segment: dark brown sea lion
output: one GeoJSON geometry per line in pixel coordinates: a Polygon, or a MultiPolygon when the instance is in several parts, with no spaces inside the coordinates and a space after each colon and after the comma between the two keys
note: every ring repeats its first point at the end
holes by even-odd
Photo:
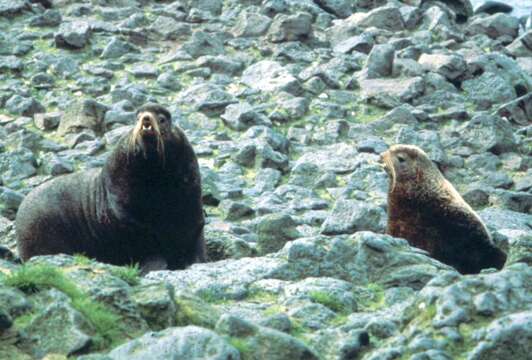
{"type": "Polygon", "coordinates": [[[445,179],[437,167],[420,148],[410,145],[394,145],[380,156],[391,179],[388,192],[388,220],[387,233],[393,236],[407,239],[411,245],[428,251],[432,257],[455,268],[463,274],[479,273],[482,268],[494,267],[501,270],[506,260],[506,254],[495,246],[486,227],[476,213],[463,199],[450,182],[445,179]]]}
{"type": "Polygon", "coordinates": [[[81,253],[100,261],[118,265],[138,263],[146,270],[157,268],[179,269],[197,261],[204,261],[205,251],[203,234],[204,218],[201,199],[201,181],[196,155],[182,130],[172,125],[170,113],[160,105],[148,104],[138,109],[136,126],[122,138],[110,154],[101,170],[91,170],[58,177],[31,191],[21,204],[16,219],[16,228],[19,254],[24,261],[36,255],[64,253],[69,254],[81,253]]]}

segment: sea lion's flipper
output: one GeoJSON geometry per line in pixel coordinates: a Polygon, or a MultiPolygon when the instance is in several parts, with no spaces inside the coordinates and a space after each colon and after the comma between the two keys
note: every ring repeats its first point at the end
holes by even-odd
{"type": "Polygon", "coordinates": [[[140,267],[141,271],[141,275],[144,275],[151,271],[165,270],[169,267],[168,266],[166,259],[159,255],[156,255],[149,257],[143,261],[140,267]]]}
{"type": "Polygon", "coordinates": [[[451,261],[458,270],[463,273],[477,273],[484,268],[494,267],[501,270],[506,260],[506,254],[494,244],[487,229],[475,212],[469,210],[462,204],[457,204],[449,203],[446,208],[445,227],[448,239],[448,252],[445,256],[451,257],[451,261]]]}

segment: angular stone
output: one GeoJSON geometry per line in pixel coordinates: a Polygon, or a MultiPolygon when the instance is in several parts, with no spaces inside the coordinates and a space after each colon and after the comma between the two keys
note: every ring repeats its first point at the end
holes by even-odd
{"type": "Polygon", "coordinates": [[[435,72],[445,77],[447,80],[452,81],[457,79],[464,74],[467,69],[466,63],[462,56],[455,54],[422,54],[418,60],[419,64],[423,66],[424,69],[435,72]]]}
{"type": "Polygon", "coordinates": [[[378,232],[384,231],[386,220],[386,215],[383,209],[377,206],[356,200],[352,200],[338,199],[328,217],[321,227],[321,233],[328,235],[349,234],[359,231],[368,230],[378,232]]]}
{"type": "Polygon", "coordinates": [[[348,54],[354,51],[357,51],[362,53],[369,54],[373,46],[374,42],[373,37],[367,34],[362,34],[360,35],[356,35],[349,38],[335,45],[333,49],[336,53],[337,52],[348,54]]]}
{"type": "Polygon", "coordinates": [[[62,48],[72,48],[79,49],[84,47],[88,42],[90,38],[91,34],[91,29],[88,23],[84,21],[75,21],[71,22],[66,22],[62,23],[58,31],[54,36],[56,46],[62,48]]]}
{"type": "Polygon", "coordinates": [[[235,25],[232,30],[232,33],[237,37],[254,37],[263,35],[267,31],[270,26],[271,22],[270,18],[255,11],[247,10],[241,12],[235,25]]]}
{"type": "Polygon", "coordinates": [[[88,129],[96,132],[100,131],[103,123],[104,116],[107,110],[107,107],[92,100],[86,100],[82,101],[75,101],[68,106],[62,117],[58,129],[58,134],[63,135],[70,133],[77,133],[85,129],[88,129]]]}
{"type": "Polygon", "coordinates": [[[221,115],[221,117],[227,125],[231,128],[235,130],[246,130],[252,126],[259,125],[271,125],[271,121],[264,115],[257,112],[249,103],[245,102],[245,103],[232,104],[226,107],[224,114],[221,115]]]}
{"type": "Polygon", "coordinates": [[[269,60],[263,60],[248,67],[242,74],[241,81],[248,86],[253,89],[269,92],[285,91],[294,95],[298,95],[302,90],[301,86],[298,80],[287,70],[283,66],[277,62],[269,60]]]}
{"type": "Polygon", "coordinates": [[[187,326],[178,328],[169,328],[156,333],[152,332],[147,333],[140,337],[118,347],[111,351],[108,355],[112,360],[142,360],[146,359],[157,360],[176,359],[199,360],[207,359],[218,360],[236,360],[240,359],[240,354],[234,347],[230,345],[220,336],[213,331],[195,326],[187,326]]]}
{"type": "Polygon", "coordinates": [[[392,74],[395,51],[394,46],[387,44],[374,45],[368,57],[366,64],[367,78],[372,79],[384,77],[388,76],[392,74]]]}
{"type": "Polygon", "coordinates": [[[309,38],[312,33],[312,17],[309,13],[299,12],[294,15],[290,15],[278,14],[274,19],[268,33],[268,39],[272,42],[294,41],[309,38]]]}
{"type": "Polygon", "coordinates": [[[519,28],[519,20],[513,16],[501,13],[499,13],[486,17],[481,17],[475,20],[468,25],[466,32],[471,35],[484,34],[493,39],[502,38],[508,43],[514,40],[518,36],[519,28]]]}
{"type": "Polygon", "coordinates": [[[201,111],[209,115],[220,114],[222,113],[227,105],[237,102],[235,98],[218,86],[210,83],[206,83],[200,84],[191,87],[185,91],[180,96],[180,100],[186,104],[192,104],[195,110],[201,111]]]}
{"type": "Polygon", "coordinates": [[[461,137],[466,144],[480,153],[487,151],[497,154],[515,150],[516,142],[511,126],[508,121],[497,116],[487,115],[477,115],[467,123],[459,130],[461,137]]]}
{"type": "Polygon", "coordinates": [[[415,77],[411,78],[400,78],[378,79],[363,79],[359,81],[363,96],[367,99],[378,99],[384,96],[389,97],[399,105],[402,102],[407,102],[418,97],[423,93],[425,88],[423,79],[420,77],[415,77]]]}
{"type": "Polygon", "coordinates": [[[259,253],[262,255],[278,251],[289,241],[291,241],[301,236],[296,227],[297,225],[291,216],[282,214],[270,214],[272,215],[267,215],[258,219],[257,229],[258,239],[257,245],[259,253]]]}
{"type": "Polygon", "coordinates": [[[374,27],[391,31],[400,31],[404,29],[404,22],[401,13],[398,8],[391,6],[384,7],[379,7],[366,13],[356,13],[350,16],[347,21],[355,25],[363,28],[374,27]]]}

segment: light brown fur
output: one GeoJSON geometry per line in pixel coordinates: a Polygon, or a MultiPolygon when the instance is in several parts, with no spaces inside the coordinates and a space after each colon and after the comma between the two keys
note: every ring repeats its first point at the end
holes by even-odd
{"type": "Polygon", "coordinates": [[[393,236],[405,238],[412,245],[426,250],[435,258],[454,267],[462,273],[478,273],[482,268],[491,267],[502,268],[507,256],[493,244],[487,228],[473,209],[467,204],[449,181],[445,179],[437,167],[419,147],[411,145],[395,145],[381,155],[382,161],[391,178],[388,194],[388,220],[387,233],[393,236]]]}

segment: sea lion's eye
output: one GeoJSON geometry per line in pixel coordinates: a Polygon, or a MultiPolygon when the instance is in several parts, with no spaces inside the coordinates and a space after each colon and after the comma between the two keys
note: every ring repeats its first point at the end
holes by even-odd
{"type": "Polygon", "coordinates": [[[165,123],[166,121],[166,120],[165,116],[161,115],[160,114],[159,119],[160,123],[165,123]]]}
{"type": "Polygon", "coordinates": [[[399,162],[400,163],[404,163],[406,160],[404,156],[402,155],[398,155],[397,158],[399,162]]]}

